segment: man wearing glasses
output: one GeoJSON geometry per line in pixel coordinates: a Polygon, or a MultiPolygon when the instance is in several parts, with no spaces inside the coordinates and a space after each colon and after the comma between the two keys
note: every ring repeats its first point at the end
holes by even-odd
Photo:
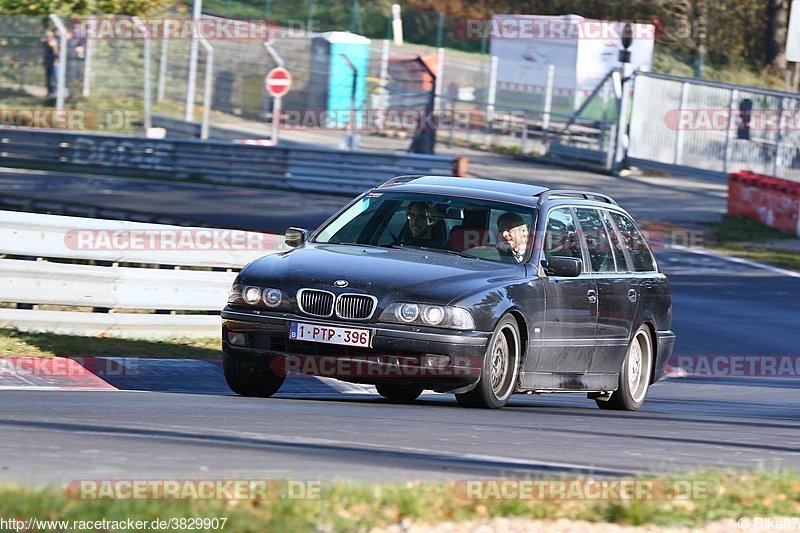
{"type": "Polygon", "coordinates": [[[499,248],[501,256],[505,262],[522,263],[526,254],[529,236],[529,229],[527,225],[519,214],[512,212],[507,212],[500,215],[497,221],[498,230],[501,240],[499,248]]]}

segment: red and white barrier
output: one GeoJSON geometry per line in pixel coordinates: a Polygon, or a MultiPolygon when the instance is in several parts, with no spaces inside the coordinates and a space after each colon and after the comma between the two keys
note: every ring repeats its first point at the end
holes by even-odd
{"type": "Polygon", "coordinates": [[[744,171],[729,175],[728,186],[728,216],[740,216],[758,221],[788,234],[800,236],[800,183],[744,171]]]}

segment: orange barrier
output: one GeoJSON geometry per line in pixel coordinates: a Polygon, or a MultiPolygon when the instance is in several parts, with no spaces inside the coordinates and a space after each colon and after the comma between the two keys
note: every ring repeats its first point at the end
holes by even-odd
{"type": "Polygon", "coordinates": [[[755,220],[788,234],[800,236],[800,183],[793,182],[773,177],[743,171],[728,175],[728,216],[740,216],[755,220]]]}

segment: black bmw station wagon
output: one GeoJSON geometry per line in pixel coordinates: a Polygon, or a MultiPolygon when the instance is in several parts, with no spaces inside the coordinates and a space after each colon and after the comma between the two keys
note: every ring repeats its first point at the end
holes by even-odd
{"type": "Polygon", "coordinates": [[[592,192],[560,190],[489,180],[432,176],[400,176],[362,194],[312,233],[295,227],[286,231],[286,243],[294,249],[255,260],[239,272],[221,317],[225,375],[230,388],[240,395],[266,397],[276,394],[291,371],[374,385],[383,397],[411,402],[425,390],[454,393],[459,404],[469,407],[502,408],[514,393],[585,392],[600,408],[634,410],[641,408],[650,385],[664,376],[664,365],[673,349],[671,288],[633,219],[608,196],[592,192]]]}

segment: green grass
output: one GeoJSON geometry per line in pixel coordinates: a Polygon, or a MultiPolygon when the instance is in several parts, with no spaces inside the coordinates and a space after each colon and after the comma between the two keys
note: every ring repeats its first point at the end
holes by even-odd
{"type": "Polygon", "coordinates": [[[712,226],[712,239],[707,244],[713,249],[732,255],[783,268],[800,271],[800,252],[788,248],[785,242],[798,241],[795,237],[786,234],[756,221],[740,217],[726,217],[712,226]]]}
{"type": "Polygon", "coordinates": [[[758,262],[782,268],[800,272],[800,253],[795,252],[788,250],[773,249],[761,247],[751,247],[731,245],[714,248],[718,251],[758,262]]]}
{"type": "Polygon", "coordinates": [[[388,485],[345,483],[322,484],[320,498],[314,500],[285,498],[285,490],[272,499],[231,501],[157,500],[116,501],[112,500],[80,500],[58,488],[35,488],[12,485],[0,486],[0,517],[23,519],[31,516],[64,520],[147,520],[186,517],[228,517],[225,531],[243,532],[324,530],[329,531],[355,531],[410,521],[418,524],[506,517],[552,520],[561,518],[632,525],[653,524],[668,526],[699,526],[709,521],[747,516],[797,516],[800,512],[800,483],[797,471],[769,472],[738,472],[677,474],[664,478],[648,478],[659,484],[690,483],[698,490],[689,498],[624,498],[599,500],[577,499],[473,500],[457,496],[453,483],[412,483],[388,485]]]}
{"type": "Polygon", "coordinates": [[[762,242],[780,239],[792,239],[793,237],[773,228],[756,221],[742,217],[725,217],[718,223],[713,226],[713,235],[716,241],[721,245],[740,242],[762,242]]]}
{"type": "Polygon", "coordinates": [[[221,357],[221,342],[219,338],[204,338],[198,339],[178,338],[162,341],[125,339],[106,337],[90,337],[49,333],[28,333],[9,328],[0,328],[0,357],[114,357],[214,359],[221,357]]]}

